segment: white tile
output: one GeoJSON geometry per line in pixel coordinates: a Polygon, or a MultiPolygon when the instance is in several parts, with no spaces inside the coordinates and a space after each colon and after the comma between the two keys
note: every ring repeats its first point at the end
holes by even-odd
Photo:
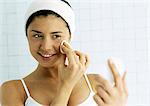
{"type": "Polygon", "coordinates": [[[135,18],[135,28],[146,28],[147,24],[147,18],[146,17],[142,18],[137,18],[139,17],[135,18]]]}
{"type": "MultiPolygon", "coordinates": [[[[126,51],[130,51],[135,50],[135,44],[134,40],[114,40],[113,43],[113,49],[118,50],[126,51]]],[[[121,35],[120,34],[120,36],[121,36],[121,35]]]]}
{"type": "Polygon", "coordinates": [[[113,18],[120,18],[120,20],[123,16],[123,14],[122,3],[112,3],[112,14],[113,18]]]}
{"type": "Polygon", "coordinates": [[[5,65],[0,65],[0,85],[7,80],[8,80],[9,76],[8,75],[8,67],[5,63],[5,65]]]}
{"type": "Polygon", "coordinates": [[[134,13],[135,17],[142,17],[146,18],[147,14],[147,4],[143,2],[144,3],[135,3],[134,6],[134,13]]]}
{"type": "Polygon", "coordinates": [[[107,30],[106,29],[108,30],[114,28],[114,24],[115,24],[113,20],[108,18],[109,19],[102,19],[102,21],[101,25],[103,30],[107,30]]]}
{"type": "Polygon", "coordinates": [[[111,3],[101,3],[100,6],[101,6],[101,10],[98,11],[101,13],[103,19],[107,18],[105,19],[111,19],[112,17],[112,7],[111,3]]]}
{"type": "MultiPolygon", "coordinates": [[[[124,18],[122,23],[123,25],[123,29],[125,30],[129,30],[130,32],[130,30],[134,31],[135,29],[135,17],[133,15],[129,16],[124,15],[124,17],[122,18],[124,18]]],[[[131,11],[132,11],[132,10],[131,9],[131,11]]]]}
{"type": "Polygon", "coordinates": [[[136,47],[135,45],[136,50],[141,50],[142,52],[142,50],[146,51],[148,48],[148,40],[146,39],[142,40],[138,39],[136,39],[136,47]]]}
{"type": "Polygon", "coordinates": [[[135,32],[136,39],[142,39],[146,40],[148,35],[147,32],[147,28],[137,28],[136,27],[135,32]]]}
{"type": "MultiPolygon", "coordinates": [[[[83,0],[72,0],[69,2],[73,3],[73,7],[75,11],[77,18],[77,28],[74,42],[72,42],[73,47],[80,50],[85,53],[89,53],[91,58],[91,63],[87,71],[90,73],[100,73],[108,57],[113,56],[119,57],[123,59],[124,63],[128,68],[127,83],[129,90],[128,106],[150,106],[150,88],[149,84],[150,82],[149,78],[150,72],[150,42],[150,20],[149,7],[150,5],[146,3],[146,0],[83,0]]],[[[0,23],[0,37],[1,35],[0,44],[0,83],[1,83],[9,79],[14,79],[23,77],[27,75],[33,71],[36,67],[37,63],[31,55],[30,55],[24,31],[24,19],[23,15],[30,1],[26,0],[19,1],[17,0],[5,0],[3,5],[1,7],[1,0],[0,3],[0,7],[3,8],[5,7],[5,11],[0,11],[0,20],[4,21],[0,23]]]]}

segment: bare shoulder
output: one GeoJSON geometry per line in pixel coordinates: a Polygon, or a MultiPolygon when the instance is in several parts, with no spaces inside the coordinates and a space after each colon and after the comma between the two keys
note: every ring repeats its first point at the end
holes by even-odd
{"type": "Polygon", "coordinates": [[[17,106],[21,106],[21,105],[23,106],[23,102],[24,98],[25,97],[23,92],[24,92],[23,86],[22,85],[20,81],[18,80],[10,80],[12,81],[7,81],[2,84],[0,88],[1,96],[1,101],[3,106],[7,105],[8,106],[13,106],[13,105],[17,106]]]}
{"type": "Polygon", "coordinates": [[[98,83],[96,78],[99,77],[99,74],[95,74],[93,73],[91,74],[87,74],[87,76],[91,85],[94,92],[96,92],[96,89],[95,91],[97,84],[98,86],[98,83]]]}
{"type": "MultiPolygon", "coordinates": [[[[87,83],[85,76],[83,76],[78,82],[74,88],[69,99],[69,104],[72,104],[70,105],[75,104],[80,104],[87,99],[90,93],[90,90],[87,83]]],[[[92,87],[93,91],[95,91],[95,84],[96,86],[95,81],[95,77],[99,74],[87,74],[88,79],[92,87]]]]}
{"type": "Polygon", "coordinates": [[[89,78],[90,83],[94,83],[96,79],[97,76],[99,76],[99,74],[95,74],[91,73],[93,74],[87,74],[88,80],[89,78]]]}
{"type": "Polygon", "coordinates": [[[90,81],[94,81],[95,83],[96,79],[97,78],[101,75],[99,74],[97,74],[91,73],[92,74],[87,74],[88,78],[90,81]]]}

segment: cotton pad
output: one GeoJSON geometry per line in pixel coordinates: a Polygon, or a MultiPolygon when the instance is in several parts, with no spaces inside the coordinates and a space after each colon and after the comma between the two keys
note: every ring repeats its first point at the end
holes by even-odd
{"type": "MultiPolygon", "coordinates": [[[[68,41],[63,40],[60,45],[61,46],[62,46],[64,42],[68,44],[66,45],[70,45],[68,46],[72,49],[71,45],[67,42],[68,41]]],[[[60,52],[63,54],[65,54],[61,47],[60,48],[60,52]]]]}
{"type": "MultiPolygon", "coordinates": [[[[60,46],[63,45],[64,42],[68,44],[71,49],[73,48],[71,46],[67,41],[63,40],[60,45],[60,46]]],[[[66,56],[65,65],[68,65],[68,58],[66,56]]],[[[63,54],[65,54],[61,47],[60,48],[60,52],[63,54]]]]}

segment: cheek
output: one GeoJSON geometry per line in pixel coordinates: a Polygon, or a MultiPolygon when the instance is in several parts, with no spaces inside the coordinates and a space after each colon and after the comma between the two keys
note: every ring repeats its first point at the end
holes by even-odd
{"type": "Polygon", "coordinates": [[[57,52],[60,52],[60,46],[63,40],[64,42],[64,40],[67,41],[69,43],[70,42],[68,38],[63,37],[62,39],[57,40],[54,44],[55,50],[57,50],[57,52]]]}
{"type": "Polygon", "coordinates": [[[54,45],[55,49],[58,51],[59,51],[61,43],[63,40],[61,40],[57,41],[54,45]]]}
{"type": "Polygon", "coordinates": [[[29,43],[29,47],[31,52],[36,51],[39,49],[40,43],[41,42],[35,42],[30,40],[28,41],[29,43]]]}
{"type": "Polygon", "coordinates": [[[67,37],[63,37],[57,41],[56,44],[57,47],[61,45],[62,41],[66,41],[66,42],[70,43],[70,39],[67,37]]]}

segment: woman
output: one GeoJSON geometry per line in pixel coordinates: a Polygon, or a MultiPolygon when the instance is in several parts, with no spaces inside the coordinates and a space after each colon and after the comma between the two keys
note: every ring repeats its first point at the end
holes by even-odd
{"type": "Polygon", "coordinates": [[[72,9],[69,3],[63,0],[35,0],[31,5],[28,10],[26,16],[26,33],[29,44],[31,54],[38,62],[38,67],[31,74],[20,80],[14,80],[5,82],[1,87],[1,96],[2,106],[79,106],[96,106],[96,104],[100,106],[125,106],[127,99],[127,90],[125,80],[126,73],[121,77],[112,60],[108,60],[108,64],[112,72],[114,77],[115,85],[113,86],[105,79],[101,76],[96,74],[84,74],[89,64],[89,57],[85,54],[78,51],[74,51],[68,43],[71,39],[73,35],[75,28],[75,17],[72,9]],[[68,63],[65,62],[68,60],[68,63]]]}

